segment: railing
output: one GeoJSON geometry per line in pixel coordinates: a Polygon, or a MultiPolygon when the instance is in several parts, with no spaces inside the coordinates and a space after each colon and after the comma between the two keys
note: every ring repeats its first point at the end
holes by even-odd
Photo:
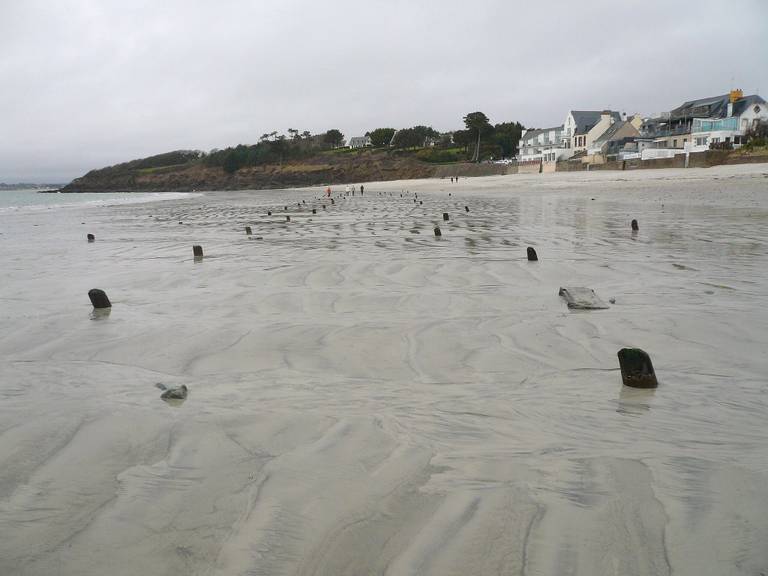
{"type": "Polygon", "coordinates": [[[738,118],[734,117],[727,117],[729,118],[715,119],[701,119],[697,118],[693,120],[692,132],[732,131],[738,131],[738,118]]]}

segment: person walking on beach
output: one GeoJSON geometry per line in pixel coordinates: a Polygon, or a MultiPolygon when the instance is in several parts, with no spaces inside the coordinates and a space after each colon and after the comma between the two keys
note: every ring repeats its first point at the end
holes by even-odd
{"type": "Polygon", "coordinates": [[[331,188],[332,187],[328,186],[326,191],[326,195],[329,199],[331,196],[331,188]]]}
{"type": "Polygon", "coordinates": [[[364,193],[364,185],[361,184],[360,189],[360,191],[361,197],[364,193]]]}
{"type": "Polygon", "coordinates": [[[350,187],[348,184],[345,189],[345,194],[348,196],[350,192],[350,187]]]}

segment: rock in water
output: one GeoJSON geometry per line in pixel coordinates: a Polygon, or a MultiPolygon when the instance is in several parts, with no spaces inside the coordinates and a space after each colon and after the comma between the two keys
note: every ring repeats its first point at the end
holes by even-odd
{"type": "Polygon", "coordinates": [[[95,237],[93,234],[89,233],[88,235],[87,233],[87,240],[90,244],[91,243],[95,241],[95,237]]]}
{"type": "Polygon", "coordinates": [[[468,214],[469,213],[469,209],[468,206],[465,206],[465,210],[468,214]]]}
{"type": "Polygon", "coordinates": [[[584,287],[561,287],[558,294],[565,299],[569,308],[576,309],[606,309],[610,307],[600,299],[592,289],[584,287]]]}
{"type": "Polygon", "coordinates": [[[658,383],[650,357],[645,351],[635,348],[623,348],[618,353],[618,357],[621,369],[622,379],[624,385],[636,388],[656,388],[658,383]]]}
{"type": "MultiPolygon", "coordinates": [[[[538,261],[537,253],[533,247],[528,247],[527,250],[527,257],[528,261],[538,261]]],[[[562,288],[561,290],[561,295],[562,293],[562,288]]]]}
{"type": "Polygon", "coordinates": [[[317,212],[317,211],[314,207],[312,210],[312,214],[316,214],[317,212]]]}
{"type": "Polygon", "coordinates": [[[443,213],[443,220],[445,221],[449,221],[449,214],[447,213],[443,213]]]}
{"type": "Polygon", "coordinates": [[[111,308],[111,303],[104,291],[100,289],[92,289],[87,293],[94,308],[99,309],[111,308]]]}
{"type": "Polygon", "coordinates": [[[631,222],[631,228],[633,231],[637,231],[639,230],[639,226],[637,220],[635,219],[634,218],[631,222]]]}
{"type": "Polygon", "coordinates": [[[166,389],[161,395],[162,400],[183,400],[187,398],[188,392],[186,385],[182,385],[179,387],[166,389]]]}
{"type": "Polygon", "coordinates": [[[434,230],[434,234],[436,237],[440,237],[442,235],[441,230],[439,227],[435,227],[434,230]]]}

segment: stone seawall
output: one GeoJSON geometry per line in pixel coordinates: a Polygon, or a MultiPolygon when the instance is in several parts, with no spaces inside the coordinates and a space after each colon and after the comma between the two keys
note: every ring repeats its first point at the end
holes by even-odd
{"type": "MultiPolygon", "coordinates": [[[[678,154],[670,158],[660,158],[644,160],[635,159],[620,161],[611,161],[600,164],[589,164],[578,162],[556,162],[556,172],[571,171],[620,170],[655,169],[666,168],[686,168],[686,154],[678,154]]],[[[716,150],[711,150],[689,154],[688,168],[702,168],[728,164],[757,163],[768,163],[768,155],[758,155],[736,154],[730,151],[716,150]]]]}

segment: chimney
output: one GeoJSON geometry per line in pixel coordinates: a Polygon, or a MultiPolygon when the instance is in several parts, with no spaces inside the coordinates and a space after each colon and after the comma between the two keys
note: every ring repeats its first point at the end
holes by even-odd
{"type": "Polygon", "coordinates": [[[733,115],[733,104],[740,99],[743,98],[743,91],[740,89],[732,89],[729,94],[729,99],[727,107],[727,116],[730,117],[733,115]]]}

